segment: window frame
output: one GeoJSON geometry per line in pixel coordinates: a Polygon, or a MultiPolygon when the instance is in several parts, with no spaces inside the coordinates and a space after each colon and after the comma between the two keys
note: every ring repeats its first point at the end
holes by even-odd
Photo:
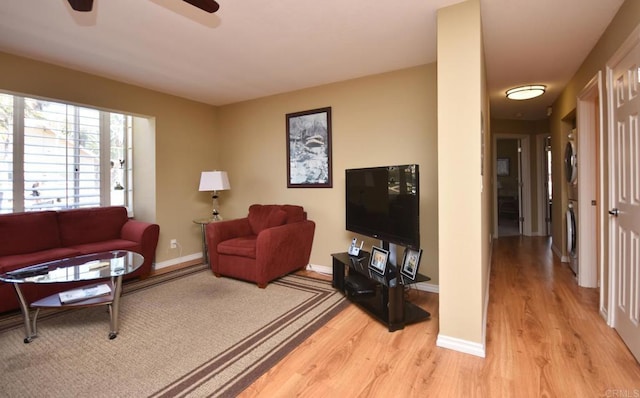
{"type": "MultiPolygon", "coordinates": [[[[12,152],[11,171],[8,171],[6,182],[12,185],[12,205],[0,207],[0,214],[6,214],[29,211],[65,209],[121,205],[126,207],[130,215],[133,216],[133,115],[122,112],[115,112],[107,111],[94,107],[34,96],[18,95],[13,93],[0,90],[0,95],[12,97],[12,119],[13,126],[8,125],[6,131],[12,140],[12,152]],[[97,125],[99,137],[97,141],[99,148],[97,152],[97,175],[99,179],[98,190],[98,205],[78,203],[82,195],[76,194],[69,195],[69,188],[67,182],[70,174],[81,173],[81,168],[87,166],[80,161],[70,163],[70,157],[65,154],[64,159],[65,178],[63,182],[65,194],[65,200],[62,205],[54,203],[50,205],[46,204],[40,208],[34,208],[27,205],[26,200],[26,193],[32,188],[27,188],[25,181],[25,140],[26,128],[25,124],[26,108],[26,100],[49,102],[72,108],[74,112],[80,113],[82,109],[98,112],[97,125]],[[111,167],[112,147],[112,135],[111,120],[112,114],[122,118],[121,140],[122,146],[117,147],[124,160],[124,166],[120,172],[120,185],[124,187],[122,195],[119,200],[112,195],[116,190],[112,183],[113,168],[121,166],[118,161],[111,167]],[[68,202],[69,197],[74,200],[68,202]]],[[[82,181],[90,183],[91,179],[76,178],[73,185],[81,191],[87,189],[80,186],[82,181]]],[[[68,148],[67,141],[64,137],[62,147],[68,148]]],[[[74,131],[82,131],[78,125],[74,125],[74,131]]],[[[32,127],[28,128],[41,128],[40,126],[32,127]]],[[[65,114],[67,122],[69,116],[65,114]]],[[[8,191],[5,186],[4,192],[8,191]]],[[[71,141],[78,139],[74,137],[71,141]]]]}

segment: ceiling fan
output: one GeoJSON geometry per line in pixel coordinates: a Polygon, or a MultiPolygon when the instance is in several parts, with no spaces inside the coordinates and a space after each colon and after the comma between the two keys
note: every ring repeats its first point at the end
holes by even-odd
{"type": "MultiPolygon", "coordinates": [[[[216,1],[212,0],[182,0],[200,9],[209,13],[214,13],[219,9],[219,5],[216,1]]],[[[93,0],[68,0],[71,6],[75,11],[88,12],[92,10],[93,0]]]]}

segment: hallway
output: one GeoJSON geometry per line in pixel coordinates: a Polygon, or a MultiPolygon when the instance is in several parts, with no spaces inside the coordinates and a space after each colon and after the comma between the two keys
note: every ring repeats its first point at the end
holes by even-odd
{"type": "MultiPolygon", "coordinates": [[[[614,330],[608,327],[598,313],[598,293],[596,289],[578,288],[571,270],[552,256],[549,237],[506,237],[494,241],[487,326],[486,358],[481,358],[436,346],[439,316],[438,294],[411,289],[406,293],[409,300],[432,313],[431,321],[410,325],[400,331],[389,333],[386,328],[354,305],[350,305],[244,391],[240,397],[309,396],[380,397],[561,397],[640,397],[640,367],[614,330]]],[[[328,278],[308,271],[302,271],[306,275],[328,278]]]]}
{"type": "Polygon", "coordinates": [[[548,237],[509,237],[494,241],[487,329],[487,358],[490,363],[487,367],[490,374],[500,375],[502,388],[499,396],[640,396],[640,367],[615,331],[607,325],[599,313],[599,290],[579,287],[569,267],[553,257],[548,237]]]}

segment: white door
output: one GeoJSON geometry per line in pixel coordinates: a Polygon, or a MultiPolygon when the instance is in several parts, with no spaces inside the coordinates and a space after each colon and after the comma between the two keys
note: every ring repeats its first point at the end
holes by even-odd
{"type": "Polygon", "coordinates": [[[640,361],[640,167],[640,140],[639,125],[640,103],[640,27],[634,33],[631,39],[625,43],[608,66],[610,101],[609,162],[610,168],[610,263],[612,268],[613,316],[613,325],[636,358],[640,361]]]}

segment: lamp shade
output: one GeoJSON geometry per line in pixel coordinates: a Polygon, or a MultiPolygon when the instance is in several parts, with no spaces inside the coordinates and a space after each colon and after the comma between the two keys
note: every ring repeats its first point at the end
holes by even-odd
{"type": "Polygon", "coordinates": [[[226,190],[230,189],[230,185],[227,173],[226,171],[202,171],[201,176],[199,187],[199,191],[215,191],[226,190]]]}

